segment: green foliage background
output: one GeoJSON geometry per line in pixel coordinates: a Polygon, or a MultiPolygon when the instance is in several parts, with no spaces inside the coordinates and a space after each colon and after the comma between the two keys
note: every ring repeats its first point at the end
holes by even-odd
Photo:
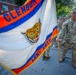
{"type": "Polygon", "coordinates": [[[15,0],[16,5],[20,6],[24,4],[26,2],[24,1],[28,1],[26,0],[15,0]]]}
{"type": "Polygon", "coordinates": [[[75,4],[74,0],[55,0],[56,2],[56,9],[58,18],[62,16],[62,15],[66,15],[64,16],[69,15],[70,15],[71,12],[73,7],[75,6],[75,4]]]}

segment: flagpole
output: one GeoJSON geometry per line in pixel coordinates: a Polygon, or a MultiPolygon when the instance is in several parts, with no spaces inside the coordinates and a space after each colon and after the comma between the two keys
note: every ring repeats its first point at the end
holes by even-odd
{"type": "Polygon", "coordinates": [[[58,61],[60,62],[62,60],[60,56],[60,45],[59,41],[55,41],[57,42],[58,50],[58,61]]]}

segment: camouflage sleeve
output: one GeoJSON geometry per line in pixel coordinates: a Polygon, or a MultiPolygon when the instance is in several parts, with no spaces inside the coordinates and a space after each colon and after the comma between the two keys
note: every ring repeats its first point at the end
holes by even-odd
{"type": "Polygon", "coordinates": [[[64,24],[63,23],[62,28],[59,33],[57,37],[59,37],[60,39],[64,39],[63,38],[65,35],[66,28],[66,24],[64,24]]]}

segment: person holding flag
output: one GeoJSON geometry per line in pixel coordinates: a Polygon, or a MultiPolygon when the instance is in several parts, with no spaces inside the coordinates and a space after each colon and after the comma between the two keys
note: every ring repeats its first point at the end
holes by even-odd
{"type": "Polygon", "coordinates": [[[61,60],[58,61],[63,62],[65,59],[66,54],[71,47],[72,49],[72,66],[76,68],[76,9],[75,7],[72,11],[72,13],[71,20],[70,20],[66,23],[62,23],[65,25],[62,25],[62,28],[59,33],[56,39],[57,42],[60,42],[60,45],[63,50],[62,55],[62,56],[61,60]]]}

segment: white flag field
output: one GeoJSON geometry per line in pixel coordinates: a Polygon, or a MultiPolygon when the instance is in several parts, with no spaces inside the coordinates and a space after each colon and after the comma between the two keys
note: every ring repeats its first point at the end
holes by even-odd
{"type": "Polygon", "coordinates": [[[15,75],[19,75],[22,71],[26,69],[38,60],[40,57],[52,43],[52,39],[58,34],[57,22],[56,13],[56,9],[55,0],[27,0],[24,5],[21,6],[9,12],[2,15],[0,15],[0,64],[10,71],[15,75]]]}

